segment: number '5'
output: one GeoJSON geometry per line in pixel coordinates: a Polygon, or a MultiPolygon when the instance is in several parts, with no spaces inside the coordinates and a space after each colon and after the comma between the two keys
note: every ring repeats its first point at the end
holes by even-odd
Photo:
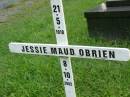
{"type": "Polygon", "coordinates": [[[56,19],[58,25],[60,25],[60,20],[58,16],[56,19]]]}

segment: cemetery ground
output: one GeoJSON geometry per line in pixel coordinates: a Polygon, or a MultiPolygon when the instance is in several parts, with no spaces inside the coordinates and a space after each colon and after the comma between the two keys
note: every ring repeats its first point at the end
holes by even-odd
{"type": "MultiPolygon", "coordinates": [[[[0,23],[0,97],[65,97],[63,83],[59,58],[50,56],[25,55],[17,54],[13,54],[9,52],[8,45],[11,42],[18,42],[46,43],[52,44],[52,43],[56,44],[56,42],[51,11],[50,4],[49,0],[37,0],[37,3],[35,3],[30,7],[25,7],[20,13],[13,15],[9,16],[8,22],[0,23]]],[[[130,97],[130,62],[122,62],[112,61],[98,60],[84,59],[72,58],[72,64],[77,97],[130,97]]],[[[63,0],[64,4],[64,8],[67,27],[69,44],[74,45],[98,46],[115,47],[121,47],[130,48],[130,42],[122,40],[114,41],[98,39],[95,39],[88,37],[86,23],[83,12],[87,9],[96,5],[102,1],[100,0],[63,0]]]]}

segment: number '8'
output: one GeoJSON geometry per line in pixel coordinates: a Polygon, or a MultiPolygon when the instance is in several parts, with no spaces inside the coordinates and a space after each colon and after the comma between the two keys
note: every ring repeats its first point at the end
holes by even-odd
{"type": "Polygon", "coordinates": [[[66,68],[67,66],[67,62],[65,61],[63,61],[63,64],[66,68]]]}

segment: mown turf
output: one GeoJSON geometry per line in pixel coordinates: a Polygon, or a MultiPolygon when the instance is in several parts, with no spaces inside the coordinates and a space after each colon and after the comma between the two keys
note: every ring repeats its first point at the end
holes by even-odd
{"type": "MultiPolygon", "coordinates": [[[[9,52],[8,45],[11,42],[22,42],[45,43],[56,43],[52,18],[49,0],[39,0],[30,8],[23,8],[23,11],[17,15],[11,16],[8,22],[0,24],[0,97],[65,97],[64,91],[64,87],[62,82],[62,78],[59,60],[57,57],[37,56],[33,55],[29,55],[13,54],[9,52]]],[[[82,59],[72,58],[72,63],[74,75],[76,89],[77,97],[130,97],[130,62],[105,61],[101,60],[82,59]]],[[[105,46],[122,47],[126,47],[130,48],[130,41],[112,41],[89,38],[87,32],[87,28],[86,21],[83,14],[84,11],[89,8],[92,7],[101,2],[101,0],[63,0],[67,27],[68,34],[69,44],[86,45],[105,46]]]]}

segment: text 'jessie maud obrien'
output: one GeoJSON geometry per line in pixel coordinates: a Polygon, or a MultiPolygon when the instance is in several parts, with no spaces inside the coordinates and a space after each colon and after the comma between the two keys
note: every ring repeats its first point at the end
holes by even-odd
{"type": "Polygon", "coordinates": [[[59,47],[50,47],[36,46],[22,46],[21,52],[22,51],[24,53],[30,53],[34,54],[32,53],[36,54],[35,53],[47,55],[52,55],[65,56],[63,55],[70,56],[68,55],[72,56],[76,56],[75,55],[83,57],[99,58],[115,58],[115,52],[110,50],[104,50],[100,49],[102,50],[89,49],[85,49],[81,48],[82,49],[78,48],[80,49],[71,48],[59,47]]]}

